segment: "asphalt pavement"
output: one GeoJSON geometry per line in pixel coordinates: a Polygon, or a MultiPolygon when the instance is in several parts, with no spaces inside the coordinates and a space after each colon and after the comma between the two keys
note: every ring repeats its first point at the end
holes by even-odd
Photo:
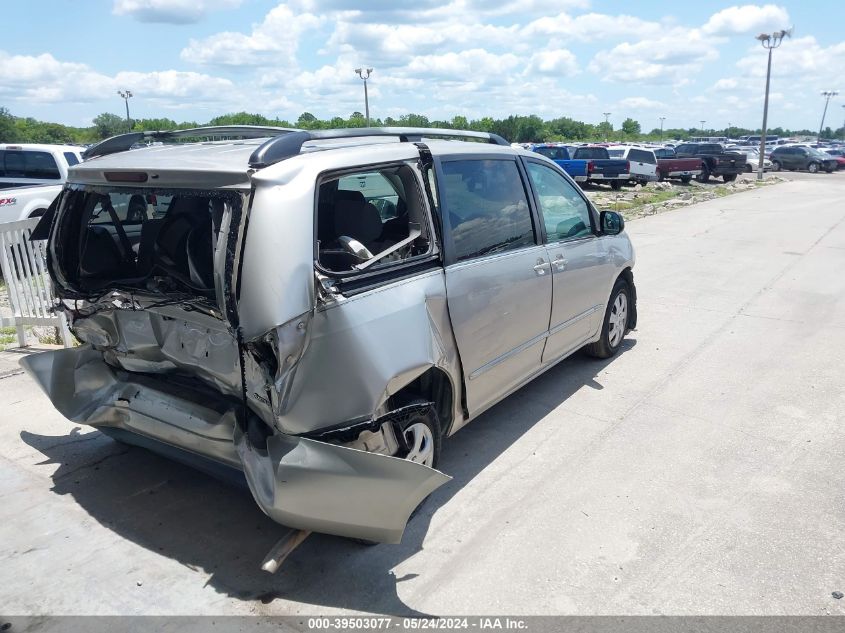
{"type": "Polygon", "coordinates": [[[310,535],[274,577],[259,570],[259,562],[285,530],[260,513],[247,492],[64,420],[27,376],[14,371],[15,351],[0,356],[0,614],[301,614],[367,612],[401,615],[498,614],[844,614],[845,604],[831,593],[845,590],[845,443],[842,430],[845,417],[845,173],[813,175],[629,222],[627,229],[636,245],[639,324],[615,359],[601,362],[578,355],[560,364],[445,441],[441,469],[455,478],[434,494],[410,523],[402,544],[368,547],[330,536],[310,535]]]}

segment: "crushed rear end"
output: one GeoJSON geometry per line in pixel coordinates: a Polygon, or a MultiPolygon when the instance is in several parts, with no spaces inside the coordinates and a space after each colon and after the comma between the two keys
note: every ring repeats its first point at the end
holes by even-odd
{"type": "MultiPolygon", "coordinates": [[[[307,346],[314,295],[296,297],[285,322],[265,323],[261,331],[243,327],[239,294],[242,258],[250,205],[257,194],[246,168],[224,172],[147,169],[137,167],[155,150],[122,153],[114,170],[97,165],[101,160],[88,161],[74,170],[52,220],[48,248],[48,267],[72,330],[83,346],[31,356],[21,362],[67,419],[93,426],[118,438],[191,461],[242,471],[259,506],[269,517],[291,527],[383,542],[399,542],[410,513],[431,492],[449,478],[421,464],[280,428],[272,411],[285,399],[298,363],[307,346]]],[[[249,298],[251,314],[260,313],[260,301],[249,298]]],[[[271,296],[262,302],[285,303],[285,296],[271,296]]],[[[293,261],[290,266],[302,273],[302,262],[293,261]]],[[[284,276],[291,271],[265,271],[284,276]]],[[[307,284],[314,283],[312,266],[307,284]]]]}

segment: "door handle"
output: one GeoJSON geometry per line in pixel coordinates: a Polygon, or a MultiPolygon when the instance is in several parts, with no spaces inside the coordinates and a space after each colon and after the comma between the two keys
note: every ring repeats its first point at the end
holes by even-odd
{"type": "Polygon", "coordinates": [[[546,263],[543,258],[538,258],[536,264],[533,268],[535,272],[538,276],[542,276],[546,274],[547,270],[550,270],[550,264],[546,263]]]}
{"type": "Polygon", "coordinates": [[[554,267],[557,272],[563,272],[568,262],[561,254],[557,254],[553,262],[554,267]]]}

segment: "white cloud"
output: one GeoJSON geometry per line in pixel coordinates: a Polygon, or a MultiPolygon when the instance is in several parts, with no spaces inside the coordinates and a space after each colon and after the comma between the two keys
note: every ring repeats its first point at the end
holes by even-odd
{"type": "Polygon", "coordinates": [[[275,65],[294,65],[296,61],[295,55],[302,33],[319,25],[323,19],[309,13],[294,14],[288,6],[280,4],[269,12],[260,24],[254,25],[250,35],[238,32],[230,32],[218,33],[201,40],[191,39],[187,47],[181,51],[180,57],[185,61],[198,64],[209,64],[239,66],[254,66],[271,63],[275,65]]]}
{"type": "Polygon", "coordinates": [[[116,95],[117,89],[130,89],[140,98],[157,100],[160,104],[170,107],[186,102],[193,104],[212,101],[225,101],[227,95],[233,91],[233,84],[230,80],[198,73],[168,70],[145,73],[125,71],[112,76],[97,72],[85,64],[61,61],[48,54],[33,56],[10,55],[0,50],[0,96],[8,96],[22,101],[39,103],[94,102],[116,95]]]}
{"type": "Polygon", "coordinates": [[[659,23],[646,21],[636,17],[625,15],[609,15],[590,13],[573,17],[566,13],[561,13],[557,15],[542,17],[534,20],[525,26],[522,30],[523,35],[527,37],[543,36],[556,37],[563,37],[580,41],[588,41],[614,39],[622,38],[627,39],[635,38],[640,39],[658,36],[666,28],[659,23]]]}
{"type": "Polygon", "coordinates": [[[532,56],[525,74],[531,74],[535,73],[547,75],[562,76],[572,76],[578,74],[580,71],[575,55],[571,52],[565,49],[555,49],[551,50],[539,51],[532,56]]]}
{"type": "Polygon", "coordinates": [[[658,101],[644,97],[628,97],[620,100],[617,104],[618,108],[636,110],[650,110],[665,109],[665,104],[659,101],[658,101]]]}
{"type": "Polygon", "coordinates": [[[789,24],[789,15],[786,9],[772,4],[762,6],[752,5],[734,6],[720,11],[711,16],[707,23],[702,28],[703,32],[713,36],[755,33],[766,29],[777,30],[786,28],[789,24]]]}
{"type": "Polygon", "coordinates": [[[194,23],[200,21],[209,11],[239,7],[243,0],[114,0],[113,13],[117,15],[126,15],[143,22],[182,24],[194,23]]]}
{"type": "Polygon", "coordinates": [[[713,43],[706,40],[697,31],[678,28],[674,28],[658,38],[650,38],[633,43],[624,42],[610,49],[597,53],[588,65],[588,70],[600,75],[604,81],[653,84],[666,84],[685,85],[691,82],[697,72],[706,64],[717,60],[719,56],[718,50],[713,43]]]}
{"type": "Polygon", "coordinates": [[[734,78],[724,78],[717,80],[713,86],[713,90],[718,91],[731,91],[736,90],[739,85],[739,81],[734,78]]]}

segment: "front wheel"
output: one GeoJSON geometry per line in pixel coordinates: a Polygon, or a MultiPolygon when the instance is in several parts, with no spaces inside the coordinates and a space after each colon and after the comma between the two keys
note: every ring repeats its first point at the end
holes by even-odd
{"type": "Polygon", "coordinates": [[[723,177],[723,181],[726,183],[732,182],[736,180],[737,176],[736,174],[724,174],[723,177]]]}
{"type": "Polygon", "coordinates": [[[682,176],[681,175],[680,180],[683,184],[688,184],[691,182],[692,178],[691,176],[682,176]]]}
{"type": "Polygon", "coordinates": [[[608,358],[614,356],[621,346],[624,336],[628,329],[629,317],[631,308],[630,299],[630,292],[628,284],[624,279],[620,278],[614,284],[606,310],[599,340],[584,347],[587,354],[599,358],[608,358]]]}
{"type": "Polygon", "coordinates": [[[811,173],[817,173],[819,170],[819,165],[816,163],[810,163],[807,167],[808,172],[811,173]]]}
{"type": "Polygon", "coordinates": [[[658,182],[662,182],[666,179],[665,178],[662,171],[660,170],[659,169],[656,173],[657,180],[658,182]]]}
{"type": "Polygon", "coordinates": [[[826,173],[833,173],[834,169],[832,168],[827,168],[825,169],[826,173]]]}
{"type": "Polygon", "coordinates": [[[746,173],[752,173],[753,169],[751,164],[750,163],[746,163],[745,170],[746,173]]]}
{"type": "Polygon", "coordinates": [[[773,161],[772,162],[772,171],[778,172],[781,171],[782,167],[781,163],[779,161],[775,160],[773,161]]]}
{"type": "Polygon", "coordinates": [[[621,181],[615,180],[610,183],[612,190],[617,191],[621,189],[622,185],[621,181]]]}
{"type": "Polygon", "coordinates": [[[710,169],[706,164],[702,166],[701,174],[697,178],[698,182],[704,183],[708,182],[710,178],[710,169]]]}

